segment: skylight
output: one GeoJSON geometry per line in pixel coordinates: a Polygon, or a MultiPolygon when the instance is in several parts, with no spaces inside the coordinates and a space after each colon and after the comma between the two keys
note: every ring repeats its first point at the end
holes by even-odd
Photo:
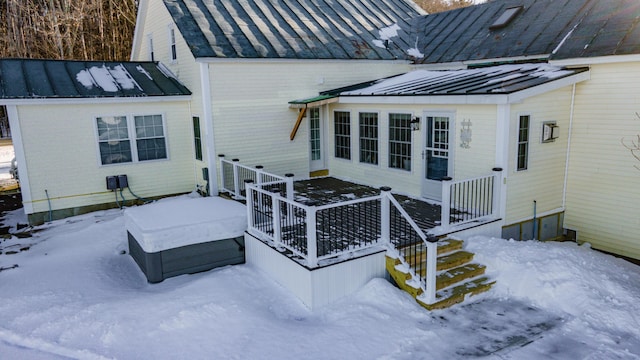
{"type": "Polygon", "coordinates": [[[523,10],[523,6],[518,6],[512,7],[506,9],[500,16],[489,28],[490,30],[501,28],[506,26],[523,10]]]}

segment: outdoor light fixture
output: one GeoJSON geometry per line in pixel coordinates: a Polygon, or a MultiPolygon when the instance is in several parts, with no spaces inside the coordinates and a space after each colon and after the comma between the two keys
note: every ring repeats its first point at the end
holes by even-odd
{"type": "Polygon", "coordinates": [[[417,117],[412,118],[410,122],[412,131],[416,131],[420,129],[420,117],[419,117],[415,116],[417,117]]]}

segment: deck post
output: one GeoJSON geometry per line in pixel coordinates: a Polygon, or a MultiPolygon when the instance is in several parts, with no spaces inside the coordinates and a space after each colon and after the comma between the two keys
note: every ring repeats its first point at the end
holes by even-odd
{"type": "Polygon", "coordinates": [[[287,173],[285,174],[286,182],[286,198],[289,200],[293,201],[294,199],[294,179],[293,181],[294,174],[292,173],[287,173]]]}
{"type": "Polygon", "coordinates": [[[434,236],[430,236],[425,241],[427,246],[426,269],[426,274],[425,278],[426,282],[426,286],[424,296],[427,304],[434,304],[436,301],[436,293],[437,251],[437,238],[434,236]]]}
{"type": "Polygon", "coordinates": [[[248,230],[251,231],[255,225],[254,217],[253,210],[254,212],[253,197],[253,189],[251,183],[254,182],[250,179],[245,180],[246,195],[247,222],[248,220],[248,230]]]}
{"type": "Polygon", "coordinates": [[[501,192],[503,180],[503,169],[499,167],[492,168],[494,175],[494,180],[492,192],[493,192],[492,211],[492,215],[497,217],[501,217],[501,211],[500,207],[501,201],[501,192]]]}
{"type": "Polygon", "coordinates": [[[317,232],[316,215],[317,211],[315,206],[311,206],[307,208],[306,216],[307,234],[306,233],[307,241],[307,264],[310,268],[314,268],[318,266],[317,251],[317,232]]]}
{"type": "Polygon", "coordinates": [[[225,180],[224,161],[225,155],[223,154],[218,154],[218,156],[220,167],[220,173],[222,186],[220,187],[223,189],[225,189],[225,184],[226,184],[225,180]]]}
{"type": "Polygon", "coordinates": [[[443,177],[442,180],[442,188],[441,211],[441,226],[445,229],[449,228],[450,224],[451,204],[451,185],[452,177],[443,177]]]}
{"type": "Polygon", "coordinates": [[[232,159],[233,164],[233,169],[234,189],[234,198],[238,199],[239,198],[241,197],[240,186],[238,172],[239,159],[232,159]]]}
{"type": "Polygon", "coordinates": [[[390,187],[385,186],[380,188],[381,192],[381,199],[380,197],[381,205],[381,222],[380,220],[381,227],[380,231],[381,237],[381,242],[385,244],[390,243],[390,225],[391,207],[390,203],[391,189],[390,187]]]}
{"type": "Polygon", "coordinates": [[[272,199],[272,214],[273,220],[272,218],[273,224],[272,222],[274,242],[277,249],[282,249],[282,240],[281,223],[280,219],[281,215],[281,209],[280,204],[281,204],[276,192],[270,195],[272,199]]]}
{"type": "Polygon", "coordinates": [[[255,166],[256,176],[256,182],[258,186],[262,186],[261,185],[264,181],[263,176],[264,172],[263,168],[265,168],[261,165],[257,165],[255,166]]]}

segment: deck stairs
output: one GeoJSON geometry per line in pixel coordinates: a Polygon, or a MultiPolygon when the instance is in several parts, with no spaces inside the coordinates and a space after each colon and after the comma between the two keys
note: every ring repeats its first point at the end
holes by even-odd
{"type": "Polygon", "coordinates": [[[399,248],[393,252],[388,252],[386,259],[386,266],[387,270],[398,286],[415,298],[418,303],[429,310],[442,309],[463,302],[466,298],[489,290],[495,282],[485,275],[486,266],[473,262],[474,254],[464,250],[464,241],[446,238],[439,241],[437,249],[436,302],[432,304],[428,304],[422,301],[421,296],[426,290],[415,280],[414,275],[423,277],[427,274],[418,274],[426,266],[415,266],[419,262],[425,262],[427,249],[423,246],[399,248]]]}

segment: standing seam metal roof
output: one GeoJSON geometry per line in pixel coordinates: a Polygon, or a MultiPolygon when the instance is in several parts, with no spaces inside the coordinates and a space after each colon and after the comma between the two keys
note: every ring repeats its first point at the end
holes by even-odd
{"type": "Polygon", "coordinates": [[[346,88],[330,90],[322,93],[326,95],[355,96],[426,96],[449,95],[491,95],[510,94],[537,86],[556,80],[588,71],[587,68],[568,69],[544,64],[510,64],[483,68],[439,71],[416,70],[402,75],[383,79],[346,88]]]}
{"type": "Polygon", "coordinates": [[[32,59],[0,59],[0,99],[73,98],[102,98],[156,96],[172,96],[191,95],[190,91],[183,85],[165,68],[161,64],[150,62],[111,62],[89,61],[46,60],[32,59]]]}
{"type": "Polygon", "coordinates": [[[197,58],[274,58],[297,59],[366,59],[383,60],[408,59],[407,51],[415,46],[418,37],[412,31],[412,20],[425,13],[410,0],[379,0],[373,1],[353,0],[164,0],[165,5],[193,54],[197,58]],[[381,30],[395,25],[399,26],[396,36],[391,37],[385,49],[381,30]]]}
{"type": "Polygon", "coordinates": [[[636,0],[495,0],[490,2],[456,10],[424,16],[415,22],[420,36],[417,48],[426,56],[418,61],[426,64],[474,61],[492,59],[526,57],[560,59],[615,55],[640,54],[640,1],[636,0]],[[506,9],[521,5],[525,9],[504,27],[491,30],[490,26],[506,9]]]}

